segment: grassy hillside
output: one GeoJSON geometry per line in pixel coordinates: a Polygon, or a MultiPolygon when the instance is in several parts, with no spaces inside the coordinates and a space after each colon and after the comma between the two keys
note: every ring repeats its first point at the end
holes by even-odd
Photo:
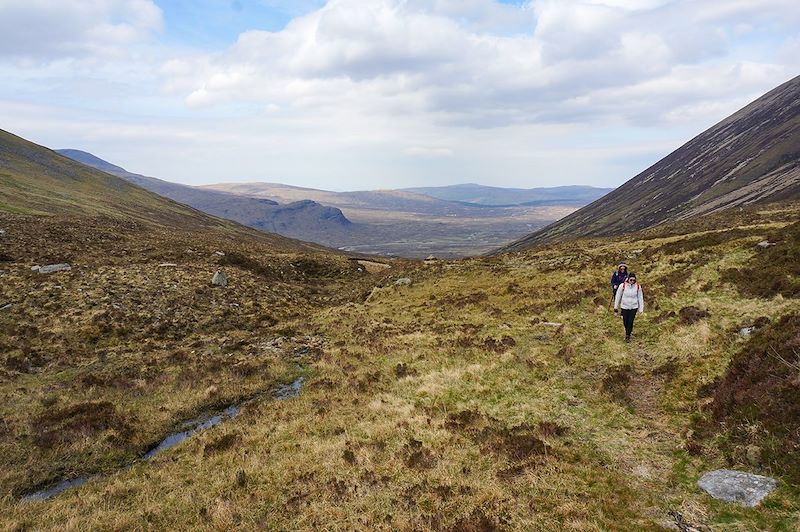
{"type": "Polygon", "coordinates": [[[1,218],[15,262],[3,263],[3,297],[33,293],[0,314],[5,367],[1,376],[2,522],[6,528],[393,529],[482,530],[647,530],[698,527],[739,530],[796,530],[800,524],[800,496],[795,475],[794,418],[774,415],[796,406],[794,352],[773,343],[797,340],[785,324],[795,324],[800,307],[796,294],[799,205],[783,204],[726,213],[610,239],[581,240],[497,257],[428,264],[400,263],[374,274],[338,259],[262,258],[263,249],[225,240],[183,241],[166,234],[150,240],[116,227],[122,242],[112,243],[88,227],[65,234],[62,226],[30,226],[1,218]],[[281,402],[262,400],[247,404],[239,416],[190,439],[152,461],[119,471],[114,468],[195,412],[291,379],[301,371],[307,378],[299,398],[281,402]],[[751,509],[712,500],[694,485],[700,474],[723,466],[776,476],[781,485],[761,506],[751,509]],[[608,277],[619,259],[628,260],[645,289],[647,310],[636,322],[634,343],[624,344],[620,319],[608,310],[608,277]],[[46,502],[20,503],[17,496],[51,479],[99,470],[109,473],[46,502]],[[27,266],[40,255],[61,250],[86,258],[86,266],[54,277],[33,276],[27,266]],[[210,273],[223,262],[233,280],[228,290],[209,288],[210,273]],[[742,383],[757,383],[758,396],[739,393],[742,383]],[[790,366],[762,354],[772,346],[790,366]],[[100,420],[85,413],[102,402],[100,420]],[[754,336],[741,336],[740,328],[757,325],[754,336]],[[180,268],[158,268],[159,261],[179,262],[180,268]],[[766,238],[777,244],[763,249],[755,245],[766,238]],[[400,276],[413,279],[410,285],[394,283],[400,276]]]}
{"type": "Polygon", "coordinates": [[[521,250],[533,245],[571,238],[621,234],[671,221],[689,218],[740,206],[800,198],[800,75],[776,88],[693,139],[680,148],[605,196],[540,231],[505,247],[505,251],[521,250]]]}
{"type": "Polygon", "coordinates": [[[253,239],[286,251],[326,251],[319,246],[253,230],[231,221],[215,217],[147,190],[111,174],[92,168],[0,129],[0,213],[41,216],[45,215],[60,219],[66,225],[77,223],[76,218],[84,222],[88,219],[105,220],[111,225],[123,222],[155,228],[204,233],[210,232],[234,238],[253,239]]]}

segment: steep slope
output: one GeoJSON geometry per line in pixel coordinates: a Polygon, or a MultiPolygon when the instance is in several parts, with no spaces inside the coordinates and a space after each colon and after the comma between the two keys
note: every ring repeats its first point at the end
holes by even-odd
{"type": "Polygon", "coordinates": [[[86,152],[72,149],[57,150],[57,152],[79,162],[115,175],[160,195],[188,205],[207,213],[234,221],[260,230],[309,241],[325,242],[323,236],[346,232],[351,222],[337,208],[324,206],[312,201],[300,201],[284,205],[268,199],[248,197],[183,185],[133,173],[86,152]]]}
{"type": "Polygon", "coordinates": [[[437,187],[423,187],[404,189],[410,192],[427,195],[439,199],[491,206],[518,205],[571,205],[582,206],[603,196],[613,189],[574,185],[570,186],[548,187],[543,187],[527,189],[495,187],[469,183],[437,187]]]}
{"type": "Polygon", "coordinates": [[[28,214],[125,216],[141,220],[153,221],[192,227],[208,227],[222,225],[220,221],[187,207],[161,197],[106,173],[92,169],[5,131],[0,130],[0,211],[28,214]]]}
{"type": "Polygon", "coordinates": [[[561,220],[506,247],[500,251],[520,250],[533,245],[563,239],[591,236],[616,235],[671,221],[712,213],[738,206],[796,198],[800,197],[800,75],[776,88],[693,139],[674,152],[607,195],[561,220]]]}

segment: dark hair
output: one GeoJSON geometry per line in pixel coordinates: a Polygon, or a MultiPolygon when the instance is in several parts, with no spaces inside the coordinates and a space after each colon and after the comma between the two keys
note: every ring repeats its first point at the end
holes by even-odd
{"type": "Polygon", "coordinates": [[[628,279],[635,279],[637,277],[635,273],[633,272],[629,272],[628,275],[628,279]]]}

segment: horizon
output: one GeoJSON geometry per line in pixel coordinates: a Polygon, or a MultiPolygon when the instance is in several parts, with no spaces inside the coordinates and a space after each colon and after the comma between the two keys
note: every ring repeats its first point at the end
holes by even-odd
{"type": "Polygon", "coordinates": [[[800,72],[800,15],[792,2],[777,0],[757,3],[597,0],[560,2],[477,0],[471,3],[381,0],[365,4],[354,0],[264,1],[102,0],[88,7],[77,0],[32,3],[9,0],[0,5],[0,70],[6,82],[0,89],[0,112],[5,118],[3,128],[45,146],[75,146],[135,173],[184,184],[266,182],[333,191],[396,189],[476,183],[503,188],[547,188],[567,183],[614,189],[706,129],[800,72]]]}
{"type": "MultiPolygon", "coordinates": [[[[408,191],[413,189],[430,188],[441,188],[471,186],[502,189],[506,190],[515,188],[517,187],[500,187],[472,182],[455,183],[447,185],[442,185],[434,187],[426,187],[386,188],[353,190],[332,188],[326,189],[317,189],[284,183],[268,181],[259,181],[230,181],[214,183],[210,183],[202,185],[188,185],[201,187],[225,184],[235,184],[239,185],[256,184],[263,184],[283,186],[295,188],[306,188],[310,190],[316,190],[340,193],[363,192],[398,191],[408,191]]],[[[54,151],[63,155],[61,152],[79,152],[93,157],[105,163],[115,166],[127,172],[135,174],[158,179],[172,183],[179,184],[187,184],[155,176],[147,176],[118,165],[95,154],[87,151],[75,148],[50,148],[54,151]]],[[[613,190],[613,187],[597,187],[578,183],[580,184],[557,185],[545,187],[533,187],[519,190],[553,189],[558,188],[581,188],[583,187],[613,190]]]]}

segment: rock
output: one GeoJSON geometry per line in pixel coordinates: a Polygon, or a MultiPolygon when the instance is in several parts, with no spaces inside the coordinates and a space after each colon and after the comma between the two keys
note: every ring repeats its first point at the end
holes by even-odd
{"type": "Polygon", "coordinates": [[[212,285],[217,286],[223,287],[227,286],[228,282],[226,275],[222,271],[218,270],[212,278],[212,285]]]}
{"type": "Polygon", "coordinates": [[[697,482],[698,486],[715,498],[731,502],[738,502],[747,507],[753,507],[759,504],[761,500],[777,487],[777,480],[767,477],[738,471],[721,469],[709,472],[703,475],[697,482]]]}
{"type": "Polygon", "coordinates": [[[215,250],[214,255],[221,256],[225,256],[225,253],[221,251],[216,251],[215,250]]]}
{"type": "Polygon", "coordinates": [[[403,277],[405,278],[400,278],[396,280],[394,284],[397,286],[407,286],[412,284],[412,280],[411,278],[403,277]]]}
{"type": "Polygon", "coordinates": [[[544,326],[555,327],[561,327],[563,324],[564,323],[544,321],[546,322],[540,322],[540,324],[544,326]]]}
{"type": "Polygon", "coordinates": [[[12,303],[8,303],[1,306],[0,307],[0,311],[5,310],[6,310],[12,307],[12,303]]]}
{"type": "Polygon", "coordinates": [[[218,390],[217,386],[212,385],[208,387],[207,387],[205,391],[205,397],[209,399],[214,397],[218,395],[218,390]]]}
{"type": "Polygon", "coordinates": [[[62,271],[71,271],[71,265],[67,263],[60,263],[58,264],[47,265],[39,267],[37,271],[41,274],[47,274],[62,271]]]}
{"type": "Polygon", "coordinates": [[[163,268],[166,267],[177,267],[177,264],[175,263],[163,263],[159,264],[159,267],[163,268]]]}
{"type": "Polygon", "coordinates": [[[31,271],[37,272],[39,271],[41,267],[38,265],[36,265],[31,267],[31,271]]]}
{"type": "Polygon", "coordinates": [[[739,330],[739,334],[744,337],[748,337],[749,336],[756,330],[756,326],[750,326],[748,327],[744,327],[739,330]]]}
{"type": "Polygon", "coordinates": [[[423,262],[425,264],[433,264],[439,261],[438,260],[434,255],[430,255],[426,257],[423,262]]]}
{"type": "Polygon", "coordinates": [[[756,246],[757,246],[763,249],[768,247],[776,245],[777,243],[767,241],[767,240],[757,243],[756,246]]]}

